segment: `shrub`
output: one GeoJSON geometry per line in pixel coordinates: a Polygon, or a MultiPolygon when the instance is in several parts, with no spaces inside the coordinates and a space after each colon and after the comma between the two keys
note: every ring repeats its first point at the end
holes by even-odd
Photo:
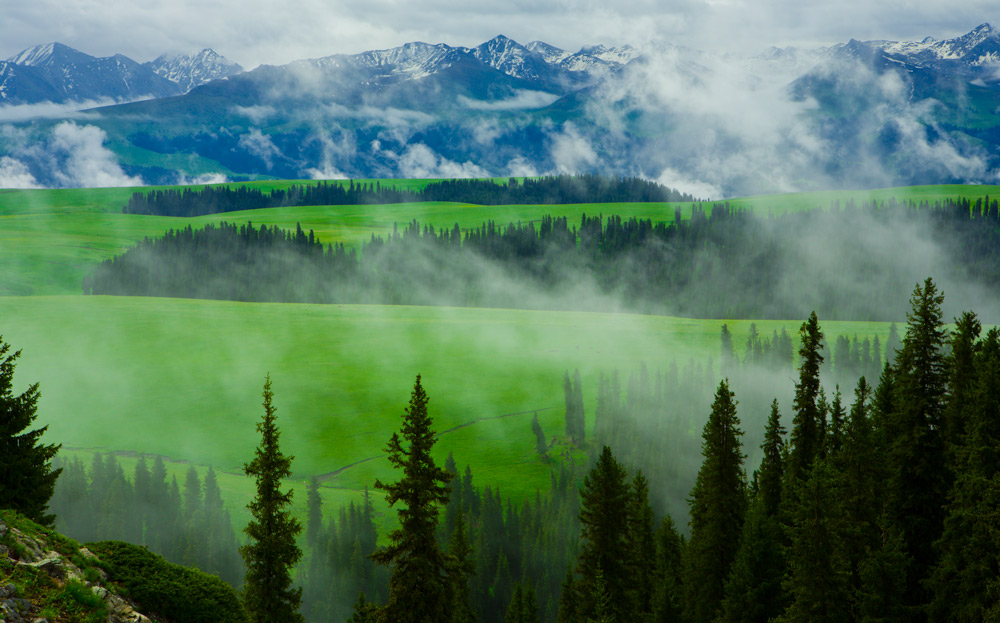
{"type": "Polygon", "coordinates": [[[103,562],[109,581],[114,582],[147,615],[155,614],[168,619],[190,623],[248,623],[247,618],[234,589],[219,578],[197,570],[173,564],[143,547],[116,541],[106,541],[87,545],[103,562]]]}

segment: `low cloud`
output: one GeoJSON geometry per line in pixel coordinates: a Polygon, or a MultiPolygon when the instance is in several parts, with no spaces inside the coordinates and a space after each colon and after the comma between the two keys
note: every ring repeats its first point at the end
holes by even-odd
{"type": "Polygon", "coordinates": [[[267,105],[262,105],[240,106],[238,105],[231,108],[234,113],[247,118],[252,122],[259,125],[275,115],[277,111],[273,106],[267,105]]]}
{"type": "Polygon", "coordinates": [[[587,170],[597,164],[598,156],[586,137],[581,134],[573,123],[569,122],[564,125],[560,131],[550,135],[551,146],[550,151],[552,160],[558,173],[574,173],[587,170]]]}
{"type": "Polygon", "coordinates": [[[115,100],[107,99],[105,100],[92,100],[81,102],[63,103],[45,102],[33,104],[5,105],[0,105],[0,122],[13,123],[41,119],[75,119],[80,120],[93,119],[97,114],[88,110],[93,108],[115,104],[115,100]]]}
{"type": "Polygon", "coordinates": [[[250,154],[262,160],[269,171],[273,166],[275,157],[280,155],[280,151],[269,136],[263,134],[260,129],[252,128],[248,134],[241,135],[238,142],[239,146],[244,149],[250,154]]]}
{"type": "Polygon", "coordinates": [[[221,173],[206,173],[192,177],[181,174],[178,179],[177,184],[182,185],[202,185],[221,184],[228,183],[229,181],[228,177],[221,173]]]}
{"type": "Polygon", "coordinates": [[[407,146],[398,159],[397,165],[400,176],[410,178],[460,178],[489,177],[488,172],[479,166],[469,161],[459,163],[441,156],[425,145],[420,143],[407,146]]]}
{"type": "Polygon", "coordinates": [[[2,156],[0,159],[0,188],[9,189],[28,189],[41,188],[41,186],[23,163],[8,156],[2,156]]]}
{"type": "Polygon", "coordinates": [[[523,90],[516,90],[514,96],[503,100],[491,101],[474,100],[464,96],[459,96],[458,101],[464,107],[475,110],[490,110],[497,111],[524,110],[544,108],[559,99],[558,95],[541,91],[523,90]]]}

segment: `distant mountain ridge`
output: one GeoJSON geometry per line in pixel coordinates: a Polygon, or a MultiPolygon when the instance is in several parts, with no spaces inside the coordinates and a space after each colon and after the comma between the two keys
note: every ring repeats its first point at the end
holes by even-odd
{"type": "Polygon", "coordinates": [[[105,57],[94,57],[58,42],[54,42],[29,48],[0,63],[0,104],[30,104],[44,102],[66,103],[110,100],[124,102],[145,98],[158,98],[184,94],[194,87],[216,78],[221,78],[240,72],[242,68],[209,49],[187,55],[163,55],[150,63],[139,63],[121,54],[105,57]]]}

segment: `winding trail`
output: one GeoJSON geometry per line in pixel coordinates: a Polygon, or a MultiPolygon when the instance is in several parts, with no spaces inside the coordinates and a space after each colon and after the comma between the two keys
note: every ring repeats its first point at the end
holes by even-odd
{"type": "MultiPolygon", "coordinates": [[[[140,453],[128,450],[109,450],[101,448],[91,448],[67,446],[62,446],[67,450],[89,452],[98,452],[124,458],[137,458],[141,456],[152,458],[159,456],[166,462],[190,465],[198,465],[186,459],[180,459],[153,453],[140,453]]],[[[553,407],[545,407],[534,409],[478,418],[438,432],[436,436],[438,439],[442,436],[479,423],[522,415],[533,414],[555,408],[553,407]]],[[[317,475],[317,479],[322,483],[333,479],[345,471],[364,463],[385,457],[384,453],[356,461],[332,471],[317,475]]],[[[224,470],[215,470],[226,473],[238,475],[243,472],[228,472],[224,470]]]]}

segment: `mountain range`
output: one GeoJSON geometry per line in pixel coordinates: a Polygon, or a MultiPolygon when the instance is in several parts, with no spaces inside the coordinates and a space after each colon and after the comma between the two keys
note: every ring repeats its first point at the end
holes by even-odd
{"type": "Polygon", "coordinates": [[[184,94],[200,84],[241,72],[243,68],[208,49],[188,54],[162,55],[152,62],[140,63],[120,54],[108,57],[94,57],[59,43],[50,43],[29,48],[0,63],[0,104],[17,104],[109,101],[124,102],[147,98],[166,97],[184,94]]]}
{"type": "MultiPolygon", "coordinates": [[[[900,183],[992,181],[1000,161],[1000,31],[985,23],[958,38],[909,42],[853,40],[821,49],[770,48],[754,56],[734,56],[664,44],[645,48],[589,46],[572,53],[539,41],[524,45],[501,35],[473,48],[416,42],[389,49],[302,60],[279,66],[263,65],[247,72],[210,50],[183,56],[163,56],[143,65],[120,55],[97,59],[57,43],[32,48],[0,64],[0,103],[116,101],[120,103],[86,111],[86,123],[105,131],[105,143],[124,174],[154,184],[212,175],[229,179],[272,177],[430,177],[596,171],[645,176],[702,196],[900,183]]],[[[41,184],[53,184],[40,159],[0,137],[0,146],[41,184]]],[[[21,132],[43,142],[59,120],[20,122],[21,132]]]]}

